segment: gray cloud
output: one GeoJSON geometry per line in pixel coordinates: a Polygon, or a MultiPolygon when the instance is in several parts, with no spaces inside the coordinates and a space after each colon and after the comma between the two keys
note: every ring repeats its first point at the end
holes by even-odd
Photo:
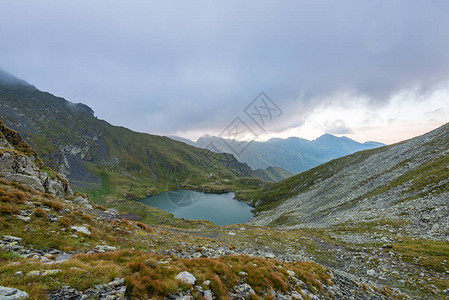
{"type": "Polygon", "coordinates": [[[353,133],[353,131],[351,128],[347,127],[344,121],[342,120],[337,120],[330,122],[326,122],[325,125],[326,127],[325,132],[330,134],[341,135],[353,133]]]}
{"type": "Polygon", "coordinates": [[[342,90],[348,90],[369,98],[372,106],[385,105],[393,93],[403,89],[418,88],[424,93],[436,85],[449,80],[448,1],[396,1],[286,1],[279,3],[272,1],[225,1],[221,3],[189,1],[162,1],[158,2],[138,1],[42,1],[2,1],[0,11],[4,12],[0,21],[0,67],[43,89],[73,101],[86,103],[93,108],[98,116],[115,124],[124,125],[136,130],[164,134],[185,130],[219,131],[243,111],[244,107],[261,91],[265,91],[286,112],[272,130],[277,131],[303,123],[309,112],[323,103],[325,97],[342,90]]]}

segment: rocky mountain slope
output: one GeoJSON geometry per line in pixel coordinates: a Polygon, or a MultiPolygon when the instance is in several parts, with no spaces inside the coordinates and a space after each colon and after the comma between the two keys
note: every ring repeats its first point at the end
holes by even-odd
{"type": "Polygon", "coordinates": [[[64,192],[54,193],[50,190],[44,190],[34,182],[16,175],[40,177],[42,169],[58,178],[57,174],[43,164],[31,149],[15,132],[1,125],[1,140],[0,165],[4,171],[0,174],[0,275],[0,299],[9,299],[223,299],[346,299],[355,295],[360,299],[384,299],[404,296],[403,292],[367,282],[358,281],[346,275],[335,272],[311,260],[306,253],[311,253],[321,247],[314,239],[296,230],[279,231],[245,225],[219,227],[207,222],[179,220],[178,227],[166,226],[150,226],[139,222],[127,221],[114,212],[104,207],[92,205],[84,195],[72,195],[67,184],[54,178],[64,192]],[[19,157],[27,158],[26,169],[34,171],[28,175],[8,168],[11,154],[18,163],[22,161],[19,157]],[[9,181],[10,176],[19,181],[9,181]]]}
{"type": "MultiPolygon", "coordinates": [[[[237,156],[238,160],[247,164],[253,169],[265,169],[271,166],[280,167],[294,174],[307,170],[334,159],[360,151],[385,146],[381,143],[373,142],[360,143],[346,137],[337,137],[330,134],[326,134],[316,139],[311,141],[304,139],[292,137],[286,139],[276,138],[271,139],[265,142],[254,141],[250,143],[244,141],[243,144],[248,144],[247,149],[244,145],[240,147],[246,149],[237,156]]],[[[198,147],[203,148],[207,147],[212,143],[218,151],[234,154],[228,145],[232,145],[232,141],[227,141],[218,137],[208,136],[203,136],[195,142],[183,138],[175,137],[170,138],[198,147]]]]}
{"type": "Polygon", "coordinates": [[[251,223],[261,225],[270,225],[286,227],[328,227],[336,225],[387,221],[402,225],[394,230],[417,237],[430,238],[449,241],[449,123],[425,135],[394,145],[357,153],[328,163],[275,184],[267,186],[253,199],[260,212],[251,223]]]}
{"type": "Polygon", "coordinates": [[[26,141],[36,150],[45,163],[68,179],[77,190],[92,192],[92,197],[97,198],[105,197],[105,201],[117,201],[135,198],[142,198],[161,191],[183,187],[191,187],[197,189],[217,190],[230,189],[235,178],[242,177],[256,177],[255,173],[245,164],[240,163],[230,154],[212,154],[208,150],[200,149],[160,136],[134,132],[123,127],[113,126],[102,120],[97,119],[90,108],[82,104],[75,104],[37,89],[33,86],[0,70],[0,118],[5,124],[21,133],[26,141]]]}

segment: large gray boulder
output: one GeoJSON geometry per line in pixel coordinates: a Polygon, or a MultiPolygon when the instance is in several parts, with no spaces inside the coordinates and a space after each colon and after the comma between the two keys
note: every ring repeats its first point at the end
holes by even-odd
{"type": "Polygon", "coordinates": [[[26,292],[13,288],[0,286],[0,299],[5,300],[21,299],[25,299],[29,298],[28,292],[27,294],[26,292]]]}
{"type": "Polygon", "coordinates": [[[184,283],[192,285],[195,284],[196,280],[195,276],[192,274],[186,271],[184,271],[180,273],[176,276],[176,279],[184,283]]]}

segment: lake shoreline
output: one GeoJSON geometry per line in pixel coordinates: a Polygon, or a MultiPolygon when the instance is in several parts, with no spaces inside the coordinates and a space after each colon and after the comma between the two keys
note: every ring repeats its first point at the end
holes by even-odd
{"type": "Polygon", "coordinates": [[[181,218],[193,220],[206,220],[218,225],[226,225],[244,223],[251,221],[254,216],[252,212],[254,208],[246,202],[236,199],[234,192],[230,191],[218,193],[209,193],[192,190],[179,189],[163,192],[138,201],[141,203],[165,211],[171,214],[176,218],[181,218]]]}

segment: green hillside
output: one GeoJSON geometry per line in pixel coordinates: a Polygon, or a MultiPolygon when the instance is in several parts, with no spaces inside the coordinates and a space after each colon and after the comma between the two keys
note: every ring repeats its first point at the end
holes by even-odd
{"type": "Polygon", "coordinates": [[[216,191],[225,191],[233,188],[235,180],[239,177],[255,177],[254,172],[245,164],[240,163],[230,154],[216,154],[175,141],[165,137],[135,132],[119,126],[113,126],[105,121],[97,119],[90,108],[82,104],[74,104],[52,94],[40,91],[33,86],[20,81],[12,85],[10,79],[7,83],[0,81],[0,117],[6,125],[20,132],[45,162],[54,169],[66,176],[76,191],[90,192],[94,200],[101,201],[116,202],[122,200],[142,198],[166,190],[187,187],[199,190],[216,191]]]}

